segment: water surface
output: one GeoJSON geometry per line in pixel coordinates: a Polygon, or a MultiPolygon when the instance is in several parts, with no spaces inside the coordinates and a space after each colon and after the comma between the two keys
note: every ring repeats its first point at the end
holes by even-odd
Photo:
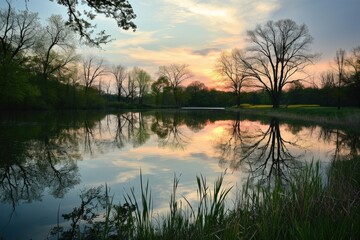
{"type": "Polygon", "coordinates": [[[38,239],[51,238],[50,231],[58,222],[62,223],[61,214],[70,212],[72,208],[79,205],[79,195],[82,190],[107,184],[116,202],[123,202],[123,194],[129,192],[130,187],[139,188],[139,175],[141,170],[144,179],[149,180],[154,201],[154,208],[160,213],[168,207],[174,175],[181,179],[178,190],[179,198],[185,197],[190,201],[196,201],[196,176],[205,176],[208,183],[213,183],[220,175],[225,173],[225,186],[240,186],[248,178],[254,183],[266,184],[272,182],[275,176],[280,176],[285,182],[308,162],[315,160],[321,161],[324,173],[331,160],[359,154],[360,148],[359,132],[310,124],[289,122],[275,118],[258,119],[220,110],[192,111],[175,111],[124,112],[108,114],[99,112],[61,113],[2,114],[0,121],[0,235],[8,239],[38,239]]]}

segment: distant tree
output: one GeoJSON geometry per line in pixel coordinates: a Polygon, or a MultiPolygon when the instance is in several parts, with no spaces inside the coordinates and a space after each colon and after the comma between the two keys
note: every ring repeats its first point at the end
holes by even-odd
{"type": "Polygon", "coordinates": [[[292,83],[287,91],[289,96],[288,97],[288,101],[286,101],[286,104],[301,104],[302,102],[302,97],[306,97],[304,95],[304,91],[305,87],[301,82],[297,81],[297,82],[292,83]]]}
{"type": "Polygon", "coordinates": [[[335,88],[336,84],[335,80],[335,76],[334,72],[330,71],[326,71],[326,72],[321,73],[320,77],[321,83],[321,87],[324,88],[335,88]]]}
{"type": "Polygon", "coordinates": [[[234,94],[236,98],[236,103],[239,108],[240,105],[240,96],[242,88],[246,87],[246,83],[250,80],[249,75],[247,71],[247,65],[241,60],[243,59],[242,52],[238,49],[233,49],[231,53],[227,52],[222,52],[220,56],[217,61],[216,68],[217,73],[219,74],[228,89],[230,89],[234,94]]]}
{"type": "Polygon", "coordinates": [[[349,88],[353,90],[354,96],[357,100],[358,107],[360,107],[360,93],[359,95],[360,89],[360,45],[352,50],[350,56],[348,56],[346,60],[346,64],[348,67],[349,72],[349,76],[345,79],[345,83],[349,88]]]}
{"type": "Polygon", "coordinates": [[[89,88],[93,87],[95,83],[100,77],[105,75],[107,73],[106,72],[103,59],[97,59],[96,57],[92,56],[88,56],[87,58],[83,59],[82,65],[83,75],[82,79],[84,84],[85,90],[87,92],[89,88]]]}
{"type": "Polygon", "coordinates": [[[111,71],[112,74],[115,78],[115,84],[117,95],[118,102],[119,101],[121,101],[122,93],[123,91],[124,93],[124,83],[126,78],[128,74],[126,67],[125,67],[121,65],[116,65],[118,66],[114,66],[111,71]]]}
{"type": "Polygon", "coordinates": [[[133,103],[134,103],[136,95],[137,95],[137,87],[136,83],[137,67],[135,67],[128,73],[127,77],[127,81],[126,83],[127,85],[125,89],[124,87],[125,94],[125,98],[129,100],[133,103]]]}
{"type": "Polygon", "coordinates": [[[188,65],[184,64],[170,64],[172,65],[164,66],[160,66],[158,71],[159,77],[163,77],[167,79],[169,83],[169,87],[170,87],[173,93],[175,101],[176,106],[180,105],[179,104],[179,95],[178,93],[180,85],[186,80],[192,77],[192,74],[188,68],[188,65]]]}
{"type": "Polygon", "coordinates": [[[336,98],[335,92],[334,92],[336,88],[336,77],[334,71],[329,71],[331,70],[321,73],[320,77],[321,85],[321,93],[323,94],[324,100],[325,101],[324,104],[327,105],[333,105],[334,102],[336,98]]]}
{"type": "Polygon", "coordinates": [[[186,88],[186,92],[187,92],[190,99],[189,100],[189,105],[194,106],[209,106],[209,104],[211,100],[206,97],[208,94],[208,89],[205,84],[199,81],[193,81],[193,82],[189,84],[186,88]]]}
{"type": "Polygon", "coordinates": [[[57,4],[61,5],[66,7],[68,16],[67,25],[69,25],[72,29],[80,34],[81,38],[85,39],[87,43],[98,46],[101,44],[106,43],[110,40],[110,35],[107,35],[104,30],[98,32],[94,37],[94,30],[98,27],[92,23],[99,14],[108,18],[114,19],[117,23],[118,27],[126,30],[131,29],[136,30],[136,26],[133,22],[136,16],[130,3],[126,0],[114,0],[110,1],[106,0],[98,1],[100,0],[81,0],[83,1],[56,0],[57,4]],[[80,9],[86,7],[82,10],[80,9]]]}
{"type": "Polygon", "coordinates": [[[359,46],[352,49],[351,54],[350,56],[346,58],[346,65],[350,67],[353,75],[354,73],[355,75],[360,72],[360,46],[359,46]]]}
{"type": "Polygon", "coordinates": [[[337,105],[338,109],[340,109],[341,101],[341,87],[342,87],[344,83],[343,78],[344,80],[345,70],[345,56],[346,54],[344,49],[340,49],[336,51],[335,62],[337,68],[338,78],[337,89],[338,87],[337,105]]]}
{"type": "Polygon", "coordinates": [[[139,68],[134,68],[135,74],[134,78],[136,86],[138,91],[137,92],[138,102],[140,105],[143,101],[144,94],[148,92],[150,87],[151,80],[151,76],[144,70],[139,68]]]}
{"type": "Polygon", "coordinates": [[[190,83],[186,88],[187,90],[193,94],[196,94],[202,91],[207,90],[207,88],[205,84],[199,81],[194,81],[190,83]]]}
{"type": "Polygon", "coordinates": [[[259,83],[259,87],[263,87],[269,95],[272,102],[273,108],[279,108],[282,91],[285,85],[302,79],[297,78],[299,73],[303,72],[304,68],[310,64],[315,59],[317,55],[311,53],[309,48],[313,39],[309,32],[308,28],[305,24],[299,25],[292,20],[288,19],[284,20],[280,20],[276,22],[272,21],[268,21],[265,25],[259,25],[253,30],[247,32],[250,44],[245,55],[241,59],[249,71],[251,77],[255,79],[259,83]]]}
{"type": "Polygon", "coordinates": [[[156,95],[155,96],[156,105],[159,105],[160,101],[160,94],[164,94],[164,89],[169,86],[169,82],[166,77],[161,76],[163,77],[159,77],[156,81],[152,83],[151,88],[152,92],[156,95]]]}

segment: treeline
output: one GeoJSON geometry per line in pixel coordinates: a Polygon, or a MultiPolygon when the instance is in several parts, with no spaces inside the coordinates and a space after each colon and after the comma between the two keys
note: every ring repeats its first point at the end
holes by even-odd
{"type": "MultiPolygon", "coordinates": [[[[245,103],[252,104],[272,104],[274,108],[281,104],[317,104],[325,106],[360,106],[360,47],[356,48],[347,57],[344,50],[338,51],[336,57],[336,64],[338,71],[322,73],[320,85],[307,88],[299,81],[288,82],[288,89],[279,91],[272,90],[267,87],[263,87],[259,90],[242,90],[255,75],[249,73],[250,64],[246,64],[248,59],[242,59],[242,52],[234,50],[231,55],[222,54],[218,61],[217,71],[225,76],[224,80],[228,82],[228,91],[209,89],[205,84],[195,80],[185,87],[183,83],[187,80],[191,80],[193,76],[187,64],[171,64],[164,66],[159,66],[157,80],[153,80],[151,76],[144,70],[138,67],[128,69],[122,65],[108,66],[104,60],[94,56],[81,56],[75,52],[80,43],[75,40],[74,32],[59,15],[53,15],[47,21],[45,25],[41,24],[37,13],[14,10],[7,1],[7,8],[0,9],[0,109],[22,110],[43,109],[84,109],[146,107],[180,107],[184,106],[215,107],[228,107],[245,103]]],[[[283,25],[297,26],[291,21],[282,21],[283,25]]]]}
{"type": "Polygon", "coordinates": [[[41,25],[39,19],[38,14],[25,11],[15,11],[7,1],[8,7],[0,10],[0,109],[24,109],[77,108],[100,107],[104,106],[105,102],[102,97],[99,97],[98,91],[92,87],[81,83],[78,70],[78,65],[81,58],[76,52],[77,43],[75,40],[72,29],[70,29],[60,15],[54,15],[47,19],[46,25],[41,25]]]}

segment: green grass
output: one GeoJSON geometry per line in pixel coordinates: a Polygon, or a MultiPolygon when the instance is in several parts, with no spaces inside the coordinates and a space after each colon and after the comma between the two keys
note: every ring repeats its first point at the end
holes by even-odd
{"type": "Polygon", "coordinates": [[[73,209],[76,214],[68,214],[74,219],[86,220],[88,224],[84,227],[79,227],[80,221],[76,221],[69,229],[61,229],[53,234],[58,234],[60,239],[67,239],[71,233],[71,239],[214,239],[357,239],[360,233],[360,157],[347,160],[332,162],[326,179],[321,173],[319,164],[311,164],[301,171],[288,182],[283,182],[280,178],[272,184],[251,186],[249,181],[245,184],[234,205],[227,207],[226,202],[231,188],[223,188],[223,174],[218,178],[211,189],[203,176],[196,177],[198,200],[196,204],[191,204],[186,198],[177,196],[178,178],[174,177],[173,186],[173,191],[170,197],[168,213],[162,216],[155,214],[152,208],[152,199],[149,182],[144,183],[141,174],[140,179],[141,186],[139,190],[141,197],[139,202],[133,187],[125,197],[125,204],[114,205],[108,191],[101,195],[97,189],[81,195],[82,203],[80,208],[73,209]],[[103,206],[102,220],[95,220],[99,215],[93,213],[96,206],[103,206]],[[97,200],[96,204],[88,199],[97,200]]]}

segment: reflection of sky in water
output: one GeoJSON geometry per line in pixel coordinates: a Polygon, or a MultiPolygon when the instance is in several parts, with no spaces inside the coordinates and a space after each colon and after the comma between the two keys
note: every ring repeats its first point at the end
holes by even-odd
{"type": "MultiPolygon", "coordinates": [[[[111,115],[91,127],[91,134],[86,136],[85,129],[69,130],[72,134],[76,135],[75,139],[81,155],[81,160],[77,162],[81,183],[72,188],[61,200],[48,195],[48,189],[44,190],[42,200],[29,203],[19,203],[9,221],[12,210],[11,205],[0,204],[0,233],[4,232],[7,238],[46,238],[50,228],[56,225],[58,208],[60,205],[60,214],[70,212],[73,207],[78,205],[80,201],[78,194],[85,188],[94,187],[107,184],[115,198],[115,203],[124,202],[123,197],[125,193],[130,193],[130,188],[134,187],[137,195],[139,194],[140,182],[139,174],[141,169],[144,181],[149,180],[150,187],[154,198],[154,208],[158,211],[167,210],[172,190],[174,175],[180,178],[177,194],[178,199],[184,197],[192,203],[197,199],[196,188],[196,176],[205,176],[211,190],[215,180],[226,170],[225,185],[229,187],[235,185],[239,187],[248,176],[247,170],[248,166],[244,163],[234,170],[229,163],[231,159],[224,157],[224,162],[219,163],[220,152],[217,146],[222,143],[227,142],[239,152],[241,141],[235,142],[234,134],[234,120],[226,120],[208,121],[200,126],[188,126],[180,119],[173,132],[179,134],[179,138],[172,136],[160,138],[151,129],[153,123],[157,121],[161,124],[162,129],[174,129],[174,119],[170,118],[169,122],[157,119],[152,115],[146,114],[142,120],[145,140],[139,142],[134,136],[139,133],[139,114],[134,114],[136,122],[132,125],[125,121],[123,125],[123,145],[116,142],[118,121],[115,115],[111,115]],[[133,127],[132,137],[128,132],[129,126],[133,127]]],[[[325,131],[321,128],[316,126],[304,127],[297,127],[280,122],[279,128],[283,139],[294,144],[288,144],[288,149],[293,156],[299,156],[307,161],[318,160],[329,162],[334,155],[336,139],[333,133],[327,133],[328,137],[324,137],[325,131]]],[[[242,141],[248,141],[250,136],[265,132],[269,129],[269,125],[259,121],[242,120],[238,126],[242,141]]],[[[340,154],[348,154],[349,150],[344,148],[340,154]]],[[[261,139],[261,134],[256,136],[261,139]]],[[[236,193],[231,193],[232,197],[236,193]]]]}

